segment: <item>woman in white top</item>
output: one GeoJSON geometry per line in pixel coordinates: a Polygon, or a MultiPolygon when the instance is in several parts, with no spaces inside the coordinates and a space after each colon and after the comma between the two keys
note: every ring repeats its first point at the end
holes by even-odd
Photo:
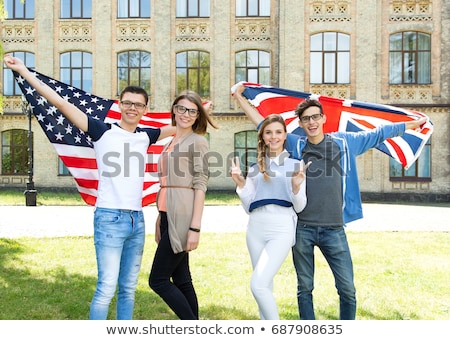
{"type": "Polygon", "coordinates": [[[308,165],[304,166],[302,161],[291,159],[284,148],[287,134],[286,126],[282,116],[273,114],[267,117],[262,123],[258,133],[257,163],[250,167],[246,179],[242,175],[238,157],[231,163],[231,175],[237,186],[236,191],[240,198],[243,207],[249,215],[249,219],[246,237],[248,250],[250,254],[253,270],[251,281],[251,290],[257,302],[261,320],[275,320],[279,319],[278,309],[273,294],[273,279],[283,263],[295,241],[295,231],[298,213],[306,207],[306,189],[305,172],[308,165]]]}

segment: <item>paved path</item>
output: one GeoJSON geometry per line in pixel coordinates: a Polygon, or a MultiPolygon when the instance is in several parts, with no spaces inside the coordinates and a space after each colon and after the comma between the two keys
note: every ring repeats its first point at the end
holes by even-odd
{"type": "MultiPolygon", "coordinates": [[[[0,206],[0,238],[35,237],[89,236],[93,235],[92,224],[93,212],[94,208],[90,206],[38,206],[34,207],[18,206],[0,206]]],[[[450,231],[450,205],[427,206],[363,203],[364,218],[349,224],[346,230],[359,231],[403,231],[407,230],[428,231],[450,231]]],[[[245,232],[248,217],[240,205],[233,206],[205,206],[202,224],[202,232],[245,232]]],[[[153,233],[153,225],[157,214],[155,205],[144,208],[144,210],[148,233],[153,233]]]]}

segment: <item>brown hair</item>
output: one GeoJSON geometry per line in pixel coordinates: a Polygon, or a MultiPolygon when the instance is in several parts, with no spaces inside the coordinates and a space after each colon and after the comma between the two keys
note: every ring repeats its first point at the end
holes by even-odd
{"type": "Polygon", "coordinates": [[[181,93],[178,96],[173,102],[171,110],[172,126],[176,126],[174,107],[181,99],[186,99],[196,105],[199,113],[196,120],[192,126],[193,132],[202,135],[206,134],[208,122],[213,128],[218,128],[212,120],[208,113],[206,111],[202,104],[202,101],[198,93],[190,90],[186,90],[181,93]]]}
{"type": "Polygon", "coordinates": [[[323,114],[323,110],[322,105],[318,100],[312,99],[305,99],[304,101],[300,102],[295,110],[295,114],[296,114],[298,118],[300,118],[305,110],[310,107],[315,106],[319,108],[320,109],[320,113],[323,114]]]}
{"type": "MultiPolygon", "coordinates": [[[[269,114],[263,121],[260,126],[258,133],[257,156],[257,163],[259,167],[260,172],[264,175],[264,180],[269,180],[270,178],[267,173],[266,168],[266,160],[265,160],[268,150],[268,148],[263,138],[263,134],[265,129],[269,124],[277,122],[281,124],[284,128],[284,132],[287,132],[286,124],[282,116],[278,114],[269,114]]],[[[287,142],[285,140],[284,144],[287,142]]]]}

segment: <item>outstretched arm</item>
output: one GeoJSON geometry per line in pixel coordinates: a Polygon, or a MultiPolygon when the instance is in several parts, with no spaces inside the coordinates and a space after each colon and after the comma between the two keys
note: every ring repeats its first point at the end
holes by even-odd
{"type": "Polygon", "coordinates": [[[28,69],[20,59],[7,54],[4,58],[4,61],[7,67],[21,75],[33,87],[37,90],[39,94],[45,98],[60,111],[76,126],[81,130],[86,132],[88,128],[88,120],[87,115],[75,106],[62,98],[57,92],[41,82],[28,69]]]}
{"type": "Polygon", "coordinates": [[[260,122],[264,119],[262,115],[258,112],[256,108],[250,104],[246,98],[241,94],[245,91],[245,86],[241,84],[237,84],[234,93],[232,93],[237,103],[242,109],[246,115],[255,126],[258,126],[260,122]]]}
{"type": "Polygon", "coordinates": [[[427,119],[426,117],[422,117],[421,119],[409,121],[405,123],[405,130],[411,129],[415,129],[420,127],[422,125],[426,123],[427,119]]]}

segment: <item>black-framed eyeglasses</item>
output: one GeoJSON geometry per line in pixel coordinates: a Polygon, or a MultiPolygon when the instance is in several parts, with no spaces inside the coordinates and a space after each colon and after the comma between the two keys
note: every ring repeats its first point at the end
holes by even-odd
{"type": "Polygon", "coordinates": [[[134,104],[135,109],[137,110],[141,110],[145,109],[146,105],[146,104],[141,103],[137,102],[126,101],[121,101],[120,102],[123,107],[123,108],[128,109],[132,107],[134,104]]]}
{"type": "Polygon", "coordinates": [[[190,117],[197,117],[198,113],[199,115],[199,110],[195,109],[188,109],[187,107],[180,105],[174,105],[176,113],[182,115],[187,112],[190,117]]]}
{"type": "Polygon", "coordinates": [[[303,116],[298,119],[300,119],[302,123],[308,123],[310,121],[311,117],[313,121],[317,121],[321,119],[323,115],[323,114],[319,113],[321,114],[315,114],[307,116],[303,116]]]}

